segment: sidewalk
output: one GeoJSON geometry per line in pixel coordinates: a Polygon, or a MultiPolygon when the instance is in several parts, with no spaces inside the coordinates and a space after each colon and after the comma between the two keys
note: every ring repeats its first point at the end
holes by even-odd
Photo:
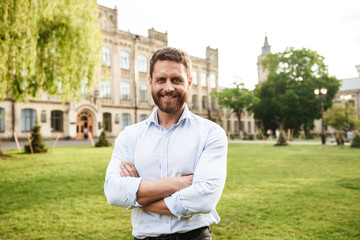
{"type": "MultiPolygon", "coordinates": [[[[61,146],[65,146],[84,145],[91,145],[91,143],[90,139],[86,139],[82,140],[59,140],[56,145],[56,147],[61,146]]],[[[2,150],[14,149],[18,149],[17,148],[15,141],[4,141],[6,142],[1,142],[2,146],[2,150]]],[[[56,140],[51,140],[49,141],[45,141],[45,145],[50,148],[52,147],[55,141],[56,140]]],[[[23,150],[25,145],[29,145],[27,141],[20,141],[19,144],[21,149],[23,150]]],[[[109,141],[113,144],[115,140],[115,138],[108,138],[109,141]]],[[[94,143],[96,143],[98,139],[94,139],[94,143]]]]}
{"type": "MultiPolygon", "coordinates": [[[[56,145],[56,147],[61,146],[87,145],[91,145],[91,143],[90,139],[82,140],[59,140],[56,145]]],[[[236,143],[257,144],[266,144],[273,145],[277,142],[273,140],[229,140],[229,143],[236,143]]],[[[321,145],[321,142],[303,141],[291,141],[293,142],[288,142],[289,145],[321,145]]],[[[2,148],[3,150],[12,149],[17,149],[15,141],[11,142],[5,141],[7,142],[2,142],[2,148]]],[[[45,141],[46,146],[50,148],[53,146],[55,140],[51,140],[53,141],[45,141]]],[[[26,141],[22,141],[18,144],[20,144],[20,148],[23,149],[26,144],[27,146],[28,142],[26,141]]],[[[115,138],[108,138],[109,142],[110,141],[113,145],[115,141],[115,138]]],[[[328,143],[327,141],[326,145],[332,146],[337,144],[335,143],[328,143]]],[[[345,146],[349,146],[351,144],[349,143],[345,143],[345,146]]],[[[94,143],[96,143],[97,139],[94,139],[94,143]]]]}

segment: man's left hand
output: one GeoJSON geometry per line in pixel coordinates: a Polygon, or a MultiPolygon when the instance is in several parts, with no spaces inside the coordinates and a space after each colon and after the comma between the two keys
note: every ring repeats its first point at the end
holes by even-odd
{"type": "Polygon", "coordinates": [[[139,177],[138,173],[135,167],[129,162],[123,161],[122,163],[121,161],[120,167],[121,171],[120,172],[121,177],[139,177]]]}

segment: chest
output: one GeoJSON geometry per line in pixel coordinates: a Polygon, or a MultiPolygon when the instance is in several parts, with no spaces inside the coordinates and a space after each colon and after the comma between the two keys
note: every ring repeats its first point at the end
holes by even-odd
{"type": "Polygon", "coordinates": [[[144,134],[140,137],[138,139],[134,147],[134,165],[141,177],[149,180],[193,174],[195,169],[197,160],[203,147],[201,143],[201,138],[195,134],[190,135],[183,132],[175,131],[170,133],[153,132],[149,134],[144,134]]]}

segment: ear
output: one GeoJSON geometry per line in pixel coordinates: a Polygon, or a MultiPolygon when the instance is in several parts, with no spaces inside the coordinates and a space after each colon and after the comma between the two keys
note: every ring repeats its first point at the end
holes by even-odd
{"type": "Polygon", "coordinates": [[[152,84],[152,80],[150,75],[148,75],[148,79],[150,86],[152,84]]]}
{"type": "Polygon", "coordinates": [[[193,78],[191,75],[188,79],[188,88],[191,88],[192,84],[193,78]]]}

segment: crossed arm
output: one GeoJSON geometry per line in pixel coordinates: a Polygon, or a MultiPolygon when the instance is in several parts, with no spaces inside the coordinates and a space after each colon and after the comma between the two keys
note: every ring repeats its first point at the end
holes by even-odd
{"type": "MultiPolygon", "coordinates": [[[[193,175],[186,175],[188,176],[173,177],[157,180],[142,180],[140,183],[139,188],[136,195],[137,197],[137,202],[142,205],[145,210],[156,213],[161,214],[169,215],[173,215],[167,207],[165,203],[164,198],[170,195],[175,192],[190,186],[193,180],[193,175]]],[[[138,178],[139,176],[134,166],[129,162],[123,162],[119,165],[121,170],[120,173],[121,177],[133,177],[138,178]]]]}

